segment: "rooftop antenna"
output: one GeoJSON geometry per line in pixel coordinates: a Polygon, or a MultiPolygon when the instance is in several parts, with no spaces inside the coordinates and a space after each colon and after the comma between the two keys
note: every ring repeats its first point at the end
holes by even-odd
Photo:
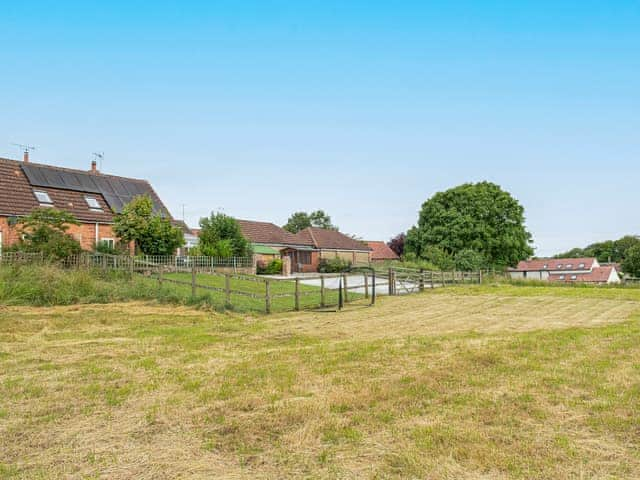
{"type": "Polygon", "coordinates": [[[97,162],[99,162],[99,170],[101,171],[103,170],[103,166],[104,152],[93,152],[92,154],[97,162]]]}
{"type": "Polygon", "coordinates": [[[30,152],[36,149],[36,147],[31,145],[26,144],[12,143],[11,145],[18,147],[22,150],[23,150],[23,160],[26,162],[30,161],[29,160],[29,152],[30,152]]]}

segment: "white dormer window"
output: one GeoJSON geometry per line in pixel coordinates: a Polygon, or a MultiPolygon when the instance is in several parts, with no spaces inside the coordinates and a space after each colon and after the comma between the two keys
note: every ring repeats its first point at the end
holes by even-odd
{"type": "Polygon", "coordinates": [[[544,270],[548,269],[548,264],[544,264],[543,267],[544,270]]]}
{"type": "Polygon", "coordinates": [[[557,264],[557,268],[560,269],[561,269],[563,265],[561,264],[557,264]]]}
{"type": "Polygon", "coordinates": [[[567,263],[566,268],[571,269],[573,265],[572,264],[568,264],[567,263]]]}
{"type": "Polygon", "coordinates": [[[102,211],[102,208],[96,198],[87,196],[85,196],[85,200],[91,210],[102,211]]]}
{"type": "Polygon", "coordinates": [[[51,206],[54,204],[53,203],[50,197],[47,192],[35,190],[33,192],[36,198],[42,207],[43,206],[51,206]]]}
{"type": "Polygon", "coordinates": [[[572,275],[571,278],[571,280],[577,280],[577,275],[572,275]]]}
{"type": "Polygon", "coordinates": [[[585,264],[584,263],[580,263],[579,266],[579,268],[585,268],[585,264]]]}

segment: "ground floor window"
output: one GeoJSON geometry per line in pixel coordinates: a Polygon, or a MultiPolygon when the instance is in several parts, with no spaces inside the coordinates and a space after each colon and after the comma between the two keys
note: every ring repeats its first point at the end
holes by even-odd
{"type": "Polygon", "coordinates": [[[300,264],[303,264],[308,265],[312,263],[311,260],[311,252],[307,251],[299,251],[298,254],[298,260],[300,264]]]}
{"type": "Polygon", "coordinates": [[[107,246],[109,248],[114,248],[115,246],[115,240],[112,238],[104,238],[100,240],[100,244],[107,246]]]}

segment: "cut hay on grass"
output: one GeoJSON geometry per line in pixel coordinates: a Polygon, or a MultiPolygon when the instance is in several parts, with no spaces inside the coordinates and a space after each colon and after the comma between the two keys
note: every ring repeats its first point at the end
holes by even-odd
{"type": "Polygon", "coordinates": [[[377,307],[356,309],[334,314],[294,313],[271,316],[231,315],[142,303],[35,308],[13,306],[0,308],[0,478],[355,478],[637,478],[640,466],[640,301],[636,294],[584,289],[577,295],[557,288],[475,287],[380,299],[377,307]]]}

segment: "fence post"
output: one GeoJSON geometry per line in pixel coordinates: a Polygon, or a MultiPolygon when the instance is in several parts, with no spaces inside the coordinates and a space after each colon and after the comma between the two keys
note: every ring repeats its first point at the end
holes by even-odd
{"type": "Polygon", "coordinates": [[[477,283],[482,284],[482,270],[479,270],[478,273],[478,278],[479,282],[477,283]]]}
{"type": "Polygon", "coordinates": [[[344,301],[346,304],[349,300],[348,299],[348,294],[347,275],[345,274],[343,274],[343,279],[344,297],[344,301]]]}
{"type": "Polygon", "coordinates": [[[270,281],[269,279],[265,279],[265,305],[266,313],[269,314],[271,313],[271,304],[270,285],[270,281]]]}
{"type": "Polygon", "coordinates": [[[320,275],[320,304],[321,308],[325,308],[325,279],[324,275],[320,275]]]}
{"type": "Polygon", "coordinates": [[[225,274],[225,298],[227,305],[230,305],[231,303],[230,281],[230,276],[229,274],[225,274]]]}
{"type": "Polygon", "coordinates": [[[445,277],[445,272],[443,271],[441,271],[441,275],[442,287],[446,287],[445,280],[446,280],[445,277]]]}
{"type": "Polygon", "coordinates": [[[364,275],[364,292],[366,300],[368,298],[369,298],[368,274],[366,272],[364,275]]]}
{"type": "Polygon", "coordinates": [[[295,282],[295,310],[298,311],[300,310],[300,282],[298,277],[296,277],[295,282]]]}
{"type": "Polygon", "coordinates": [[[424,269],[420,269],[419,278],[418,288],[420,292],[423,292],[424,290],[424,269]]]}
{"type": "Polygon", "coordinates": [[[196,291],[196,268],[194,263],[192,266],[192,279],[191,283],[192,291],[192,297],[195,297],[197,292],[196,291]]]}
{"type": "Polygon", "coordinates": [[[163,270],[162,266],[159,265],[158,268],[158,279],[159,287],[162,287],[163,279],[163,270]]]}
{"type": "Polygon", "coordinates": [[[390,296],[393,295],[393,286],[392,286],[395,281],[393,278],[393,269],[391,268],[389,268],[388,273],[388,293],[390,296]]]}

